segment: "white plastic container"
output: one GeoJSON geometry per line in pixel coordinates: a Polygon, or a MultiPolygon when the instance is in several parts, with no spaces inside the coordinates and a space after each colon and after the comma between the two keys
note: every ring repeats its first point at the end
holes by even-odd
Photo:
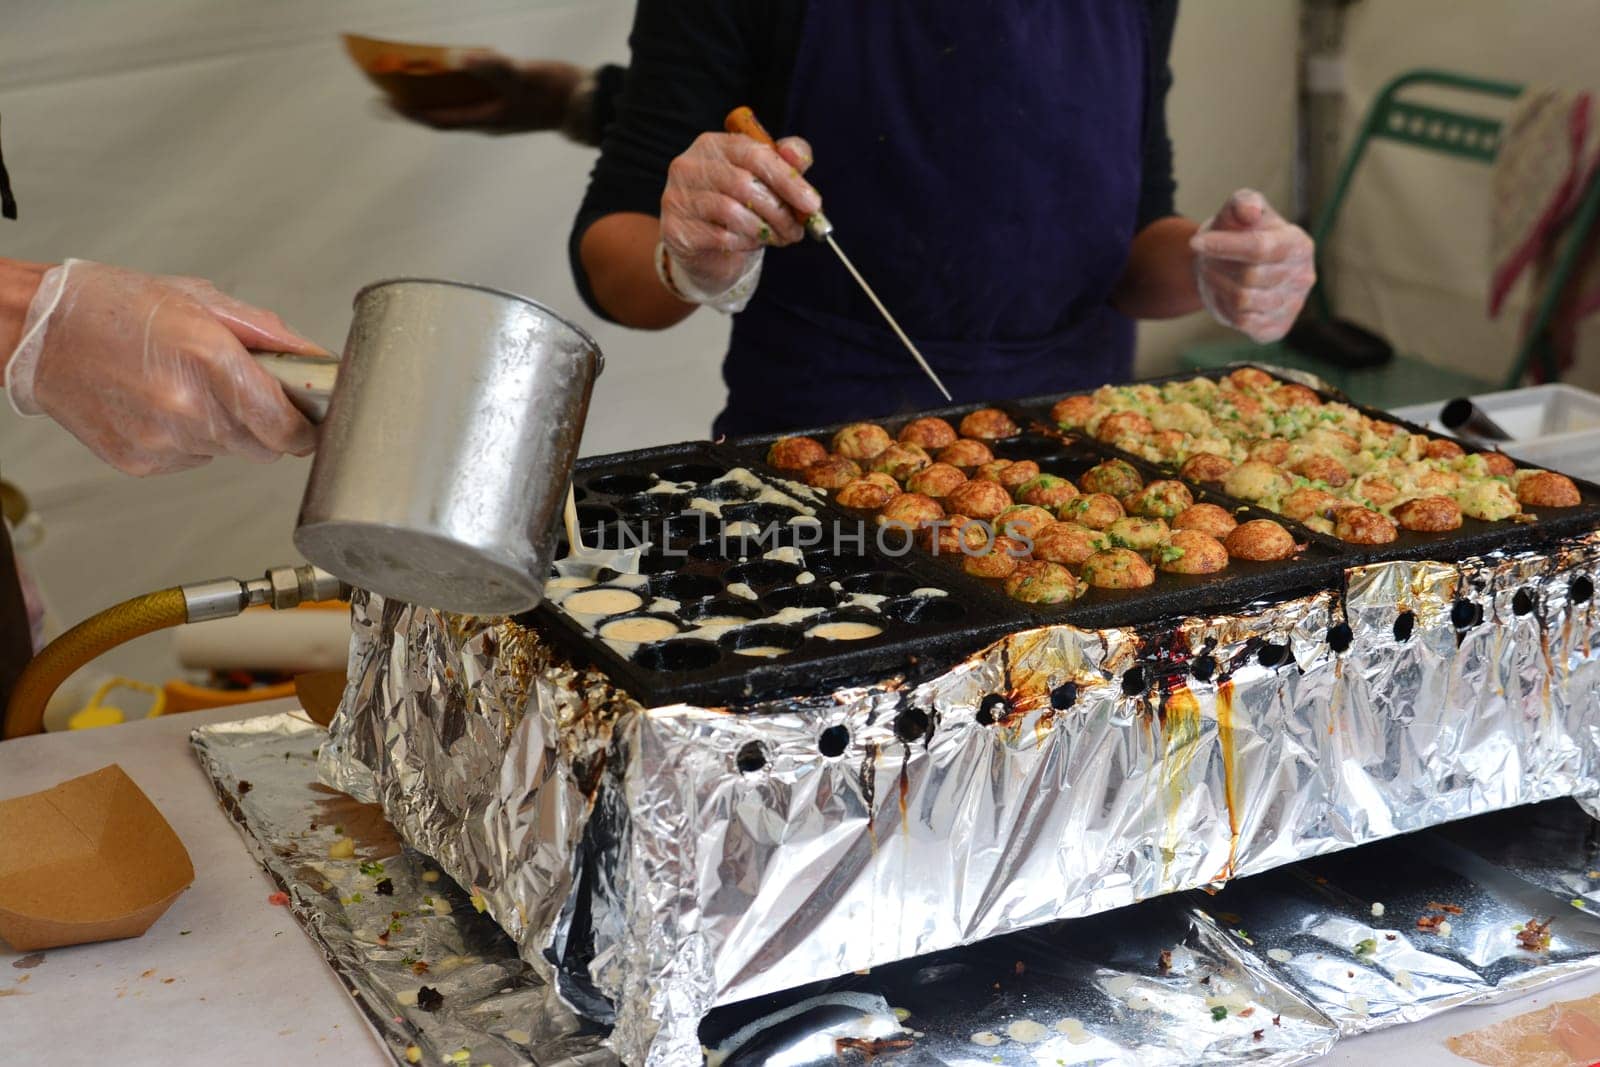
{"type": "MultiPolygon", "coordinates": [[[[1514,454],[1519,445],[1570,438],[1576,435],[1590,435],[1600,439],[1600,395],[1564,383],[1555,383],[1481,395],[1473,398],[1474,403],[1512,437],[1505,450],[1514,454]]],[[[1443,401],[1398,408],[1392,414],[1442,433],[1448,432],[1438,421],[1443,401]]]]}

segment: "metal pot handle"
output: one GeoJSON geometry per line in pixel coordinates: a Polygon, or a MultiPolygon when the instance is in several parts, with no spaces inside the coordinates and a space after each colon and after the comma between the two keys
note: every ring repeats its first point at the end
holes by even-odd
{"type": "Polygon", "coordinates": [[[278,381],[292,404],[314,423],[320,424],[326,416],[329,400],[336,380],[339,363],[335,360],[278,352],[251,352],[259,366],[278,381]]]}

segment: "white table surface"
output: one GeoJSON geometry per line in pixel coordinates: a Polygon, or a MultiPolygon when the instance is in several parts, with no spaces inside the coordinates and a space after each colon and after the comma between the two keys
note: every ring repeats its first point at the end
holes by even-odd
{"type": "MultiPolygon", "coordinates": [[[[113,762],[120,763],[174,827],[193,857],[197,880],[141,939],[46,950],[41,964],[18,969],[22,956],[0,943],[0,1062],[68,1067],[114,1062],[131,1067],[198,1064],[386,1066],[393,1062],[287,909],[266,903],[274,888],[222,811],[187,742],[195,725],[293,709],[289,700],[233,709],[185,714],[92,731],[41,736],[0,743],[0,798],[29,793],[113,762]]],[[[1600,973],[1593,973],[1502,1003],[1451,1011],[1421,1022],[1345,1041],[1318,1063],[1332,1067],[1404,1062],[1407,1067],[1460,1067],[1467,1062],[1446,1051],[1443,1039],[1550,1003],[1600,993],[1600,973]]]]}

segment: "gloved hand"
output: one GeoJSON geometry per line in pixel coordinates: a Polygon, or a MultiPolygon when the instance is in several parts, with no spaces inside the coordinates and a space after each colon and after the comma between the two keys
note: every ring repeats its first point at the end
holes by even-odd
{"type": "Polygon", "coordinates": [[[202,465],[215,456],[230,454],[267,463],[284,453],[306,455],[315,448],[315,429],[288,401],[278,383],[247,355],[246,348],[328,356],[326,351],[292,331],[278,316],[228,297],[200,278],[151,276],[88,261],[69,260],[45,274],[29,306],[20,341],[4,367],[9,400],[21,415],[48,414],[110,465],[133,476],[170,472],[202,465]]]}
{"type": "Polygon", "coordinates": [[[1279,340],[1290,330],[1315,281],[1314,245],[1306,231],[1280,217],[1261,193],[1246,188],[1233,194],[1213,218],[1206,222],[1191,240],[1200,295],[1206,309],[1220,322],[1244,333],[1259,344],[1279,340]]]}
{"type": "Polygon", "coordinates": [[[790,245],[803,239],[806,231],[794,212],[807,216],[821,210],[821,196],[801,176],[813,162],[809,143],[796,136],[778,141],[776,150],[741,134],[704,133],[682,154],[671,162],[661,204],[661,247],[657,253],[657,266],[664,284],[680,298],[692,303],[710,304],[726,311],[739,310],[755,288],[765,247],[790,245]]]}

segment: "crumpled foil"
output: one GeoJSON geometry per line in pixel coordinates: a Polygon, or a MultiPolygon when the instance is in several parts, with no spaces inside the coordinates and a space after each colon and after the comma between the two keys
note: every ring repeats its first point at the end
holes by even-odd
{"type": "Polygon", "coordinates": [[[1550,548],[1450,564],[1399,561],[1350,571],[1346,588],[1259,607],[1232,617],[1185,620],[1169,635],[1052,626],[1013,635],[914,689],[891,683],[739,709],[642,708],[595,675],[563,664],[524,628],[358,597],[348,692],[321,763],[326,782],[378,799],[403,838],[470,889],[515,940],[526,960],[587,1015],[614,1024],[611,1043],[627,1063],[682,1064],[699,1057],[698,1022],[715,1006],[1124,905],[1516,804],[1600,792],[1600,693],[1592,593],[1599,557],[1593,535],[1550,548]],[[842,755],[823,756],[818,737],[836,725],[849,735],[842,755]],[[1350,647],[1336,652],[1329,637],[1347,625],[1350,647]]]}

